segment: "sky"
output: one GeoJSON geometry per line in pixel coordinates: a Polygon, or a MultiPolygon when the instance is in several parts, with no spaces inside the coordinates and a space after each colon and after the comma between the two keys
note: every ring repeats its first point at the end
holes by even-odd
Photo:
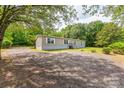
{"type": "MultiPolygon", "coordinates": [[[[83,16],[82,12],[82,8],[81,5],[74,6],[75,10],[76,8],[78,20],[74,20],[72,24],[77,23],[89,23],[93,21],[100,20],[103,22],[110,22],[111,20],[111,18],[109,17],[105,17],[101,14],[97,15],[97,14],[93,16],[83,16]]],[[[63,24],[60,28],[60,30],[68,25],[63,24]]]]}
{"type": "Polygon", "coordinates": [[[77,12],[78,12],[77,15],[79,19],[77,22],[86,23],[92,22],[93,21],[100,20],[104,22],[110,22],[111,20],[111,18],[107,17],[103,17],[103,15],[102,14],[91,16],[92,17],[84,16],[82,14],[82,8],[79,4],[79,6],[74,6],[77,12]]]}

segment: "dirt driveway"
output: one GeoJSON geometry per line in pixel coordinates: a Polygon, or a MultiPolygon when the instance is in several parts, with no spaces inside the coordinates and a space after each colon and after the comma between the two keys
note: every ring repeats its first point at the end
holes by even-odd
{"type": "Polygon", "coordinates": [[[9,61],[8,59],[4,59],[0,64],[0,87],[50,87],[56,87],[67,88],[74,87],[72,88],[79,87],[77,88],[96,87],[124,87],[124,69],[121,68],[113,64],[113,63],[108,56],[91,55],[83,53],[72,52],[56,53],[49,53],[35,52],[30,49],[26,48],[13,48],[7,50],[3,52],[3,57],[5,58],[9,58],[9,61]]]}

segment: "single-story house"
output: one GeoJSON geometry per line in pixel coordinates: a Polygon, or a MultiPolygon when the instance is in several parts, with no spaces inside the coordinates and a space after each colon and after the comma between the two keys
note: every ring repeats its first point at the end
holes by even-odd
{"type": "Polygon", "coordinates": [[[36,49],[45,50],[61,49],[74,48],[81,48],[85,47],[85,40],[74,39],[68,38],[56,37],[50,36],[46,36],[38,35],[36,39],[36,49]]]}

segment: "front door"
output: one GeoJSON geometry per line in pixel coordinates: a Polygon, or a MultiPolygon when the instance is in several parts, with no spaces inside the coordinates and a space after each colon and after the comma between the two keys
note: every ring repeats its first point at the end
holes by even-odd
{"type": "Polygon", "coordinates": [[[72,49],[73,48],[73,44],[71,43],[68,44],[69,49],[72,49]]]}

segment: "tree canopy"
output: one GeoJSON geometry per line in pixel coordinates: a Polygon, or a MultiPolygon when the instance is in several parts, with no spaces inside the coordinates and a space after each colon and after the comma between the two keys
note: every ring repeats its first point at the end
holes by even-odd
{"type": "Polygon", "coordinates": [[[75,11],[72,6],[51,6],[47,5],[33,6],[30,5],[30,6],[25,5],[27,6],[21,5],[22,6],[11,5],[7,5],[9,6],[3,5],[5,6],[0,6],[0,26],[5,25],[7,25],[3,22],[5,22],[9,24],[13,22],[19,22],[28,23],[29,25],[34,24],[38,24],[38,23],[43,27],[54,27],[54,26],[57,22],[61,22],[61,20],[64,20],[66,22],[72,21],[70,19],[76,16],[75,11]]]}
{"type": "Polygon", "coordinates": [[[86,39],[86,34],[85,36],[86,32],[85,34],[86,27],[85,24],[77,23],[79,24],[70,25],[62,29],[61,32],[63,33],[63,37],[69,38],[80,39],[86,39]]]}
{"type": "Polygon", "coordinates": [[[106,23],[101,30],[101,31],[98,32],[96,38],[96,42],[95,42],[97,46],[108,46],[108,45],[113,43],[116,42],[120,41],[124,41],[124,29],[123,29],[116,24],[114,23],[106,23]]]}
{"type": "Polygon", "coordinates": [[[60,6],[56,6],[52,5],[53,6],[47,5],[35,6],[29,5],[31,6],[25,5],[27,6],[21,5],[11,5],[3,6],[5,5],[1,6],[0,7],[0,46],[1,48],[1,43],[3,39],[5,32],[5,37],[3,42],[3,46],[20,45],[34,45],[35,40],[35,36],[38,34],[52,36],[71,38],[77,39],[86,40],[86,46],[92,47],[95,46],[102,47],[107,46],[112,43],[120,41],[124,41],[124,27],[123,29],[124,21],[124,14],[123,16],[124,10],[124,6],[119,6],[117,5],[113,6],[107,5],[109,6],[101,6],[97,5],[87,6],[82,6],[83,10],[82,16],[87,14],[90,15],[99,14],[103,14],[104,16],[108,16],[112,18],[113,22],[108,23],[104,23],[101,21],[96,21],[88,23],[77,23],[69,25],[68,25],[60,31],[56,31],[56,25],[59,25],[64,22],[65,23],[71,23],[76,18],[76,10],[72,7],[74,6],[63,6],[65,5],[60,6]]]}
{"type": "Polygon", "coordinates": [[[87,25],[86,34],[86,38],[87,36],[86,41],[86,45],[91,47],[92,45],[92,47],[95,46],[96,36],[99,31],[101,31],[101,30],[104,25],[104,23],[100,21],[95,21],[90,23],[87,25]]]}
{"type": "Polygon", "coordinates": [[[76,39],[80,39],[84,40],[85,38],[87,46],[95,46],[96,35],[102,28],[104,24],[103,22],[99,21],[95,21],[93,22],[92,22],[88,24],[83,24],[79,23],[71,25],[69,25],[61,30],[61,31],[63,35],[63,37],[72,38],[76,39]]]}
{"type": "Polygon", "coordinates": [[[113,22],[117,23],[122,26],[124,26],[124,14],[123,16],[124,12],[124,6],[122,5],[102,5],[104,6],[98,5],[92,5],[90,6],[84,5],[82,6],[83,12],[83,14],[88,15],[86,14],[90,15],[99,14],[103,14],[104,16],[111,17],[113,21],[113,22]]]}
{"type": "Polygon", "coordinates": [[[26,28],[26,26],[31,27],[33,25],[41,27],[42,29],[51,28],[49,29],[54,29],[56,24],[60,24],[62,22],[70,22],[73,20],[70,20],[76,17],[76,12],[74,8],[72,7],[74,6],[67,6],[63,5],[59,6],[51,5],[53,6],[47,5],[41,5],[37,6],[33,5],[1,5],[0,8],[0,49],[1,47],[4,35],[5,32],[9,25],[13,23],[18,23],[18,24],[20,23],[24,25],[26,28]]]}

